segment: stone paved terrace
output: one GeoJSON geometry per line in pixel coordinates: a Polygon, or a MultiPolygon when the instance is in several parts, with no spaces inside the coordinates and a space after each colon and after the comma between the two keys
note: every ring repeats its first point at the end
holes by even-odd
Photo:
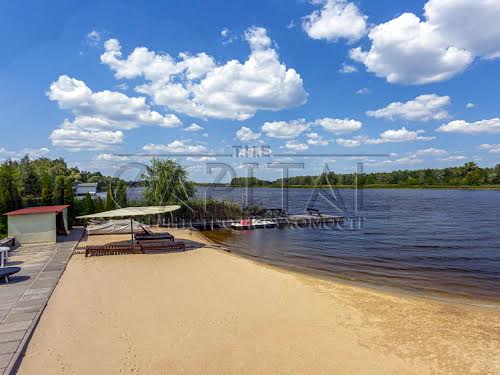
{"type": "Polygon", "coordinates": [[[83,234],[83,228],[74,228],[69,236],[58,238],[58,244],[49,244],[22,246],[10,252],[7,265],[22,267],[18,274],[12,276],[9,283],[5,284],[3,280],[0,281],[0,374],[6,374],[15,373],[26,346],[38,321],[72,254],[83,234]]]}

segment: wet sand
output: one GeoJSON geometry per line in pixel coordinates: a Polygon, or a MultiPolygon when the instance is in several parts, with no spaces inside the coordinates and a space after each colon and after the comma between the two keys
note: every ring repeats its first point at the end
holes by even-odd
{"type": "MultiPolygon", "coordinates": [[[[216,374],[235,373],[414,374],[500,374],[500,309],[469,306],[383,292],[321,279],[266,266],[202,244],[200,248],[180,253],[94,257],[73,256],[36,329],[20,368],[19,374],[143,374],[202,373],[216,374]]],[[[128,239],[127,235],[91,236],[86,244],[115,242],[128,239]]],[[[204,236],[196,232],[172,231],[176,237],[205,242],[204,236]]]]}

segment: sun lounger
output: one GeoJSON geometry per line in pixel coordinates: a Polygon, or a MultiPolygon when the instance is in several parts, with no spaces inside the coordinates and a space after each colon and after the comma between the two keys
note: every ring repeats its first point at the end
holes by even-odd
{"type": "Polygon", "coordinates": [[[92,256],[112,255],[129,254],[136,254],[141,252],[140,248],[136,246],[126,245],[94,245],[90,246],[86,246],[85,251],[85,257],[92,256]]]}
{"type": "Polygon", "coordinates": [[[149,252],[160,251],[164,251],[174,249],[185,251],[185,242],[159,241],[139,241],[139,245],[143,253],[149,252]]]}
{"type": "Polygon", "coordinates": [[[135,234],[135,240],[139,241],[143,241],[168,240],[174,242],[174,236],[168,233],[149,233],[145,232],[140,234],[135,234]]]}
{"type": "Polygon", "coordinates": [[[7,283],[9,282],[9,277],[14,274],[20,271],[22,269],[19,267],[2,267],[4,268],[0,268],[0,278],[3,278],[6,284],[7,283]]]}

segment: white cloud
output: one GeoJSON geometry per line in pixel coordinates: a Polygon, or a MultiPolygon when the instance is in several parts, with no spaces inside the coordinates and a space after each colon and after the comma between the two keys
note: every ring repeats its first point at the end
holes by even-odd
{"type": "Polygon", "coordinates": [[[197,132],[203,130],[204,128],[199,125],[195,123],[192,123],[191,125],[185,128],[184,127],[184,131],[193,132],[197,132]]]}
{"type": "MultiPolygon", "coordinates": [[[[364,163],[366,166],[370,166],[379,167],[389,165],[415,165],[423,163],[423,160],[420,159],[414,156],[410,156],[408,157],[404,157],[395,159],[391,159],[379,161],[370,160],[364,163]]],[[[393,155],[390,156],[393,157],[393,155]]]]}
{"type": "Polygon", "coordinates": [[[439,159],[441,161],[460,161],[468,159],[466,156],[460,155],[453,155],[448,157],[439,159]]]}
{"type": "Polygon", "coordinates": [[[336,138],[336,143],[341,146],[351,148],[362,146],[360,145],[362,144],[361,140],[355,138],[351,139],[338,138],[337,140],[336,138]]]}
{"type": "Polygon", "coordinates": [[[258,140],[260,137],[260,133],[256,133],[251,130],[250,128],[246,127],[241,127],[236,133],[236,137],[241,141],[245,142],[258,140]]]}
{"type": "Polygon", "coordinates": [[[422,141],[435,139],[435,137],[429,137],[419,135],[426,132],[424,130],[420,130],[412,131],[402,127],[401,129],[393,130],[394,129],[384,131],[380,134],[379,138],[373,139],[366,139],[365,143],[370,144],[392,143],[401,142],[422,141]]]}
{"type": "Polygon", "coordinates": [[[192,145],[189,141],[179,140],[175,140],[170,143],[165,145],[157,144],[148,144],[143,147],[143,150],[148,152],[155,153],[164,153],[187,154],[197,154],[202,153],[208,151],[206,147],[202,145],[192,145]]]}
{"type": "Polygon", "coordinates": [[[285,148],[290,150],[297,151],[304,151],[309,149],[308,145],[303,143],[299,143],[295,141],[289,141],[285,144],[285,148]]]}
{"type": "Polygon", "coordinates": [[[186,161],[196,162],[207,161],[215,161],[216,159],[215,157],[203,156],[201,157],[188,157],[187,156],[186,161]]]}
{"type": "Polygon", "coordinates": [[[94,30],[93,30],[86,35],[86,41],[88,45],[93,46],[97,46],[101,40],[101,35],[98,31],[94,30]]]}
{"type": "Polygon", "coordinates": [[[291,139],[295,138],[301,134],[305,131],[309,129],[309,126],[304,119],[300,119],[287,122],[288,121],[283,121],[267,122],[262,126],[262,130],[265,134],[267,136],[272,138],[291,139]]]}
{"type": "Polygon", "coordinates": [[[307,144],[311,145],[324,146],[325,146],[329,144],[328,140],[326,140],[318,134],[313,132],[311,133],[306,134],[307,139],[308,137],[307,144]]]}
{"type": "Polygon", "coordinates": [[[130,129],[135,128],[141,125],[155,125],[169,128],[178,126],[182,123],[176,116],[171,114],[163,115],[151,110],[147,104],[144,97],[129,97],[123,93],[110,91],[106,90],[98,92],[94,92],[82,81],[63,75],[56,81],[51,84],[50,89],[47,94],[50,100],[56,101],[61,109],[66,109],[70,110],[78,117],[98,118],[106,126],[121,129],[130,129]]]}
{"type": "Polygon", "coordinates": [[[481,144],[478,148],[482,150],[486,150],[490,153],[495,154],[500,154],[500,144],[481,144]]]}
{"type": "Polygon", "coordinates": [[[470,102],[466,104],[466,109],[471,109],[475,108],[475,104],[471,102],[470,102]]]}
{"type": "Polygon", "coordinates": [[[26,155],[33,159],[39,158],[45,156],[50,153],[49,149],[44,147],[36,149],[37,148],[25,148],[18,150],[8,150],[2,147],[0,150],[0,159],[20,159],[26,155]]]}
{"type": "Polygon", "coordinates": [[[119,156],[119,155],[103,153],[104,154],[98,154],[96,158],[97,160],[110,161],[127,161],[131,159],[127,156],[119,156]]]}
{"type": "Polygon", "coordinates": [[[355,66],[344,63],[343,63],[341,68],[339,69],[339,73],[346,74],[354,73],[358,71],[358,70],[355,66]]]}
{"type": "Polygon", "coordinates": [[[252,27],[245,32],[245,40],[250,44],[251,54],[243,64],[236,60],[231,60],[219,66],[214,58],[203,52],[193,56],[182,52],[177,60],[167,54],[156,53],[144,47],[137,47],[126,59],[122,58],[121,46],[117,40],[111,39],[105,43],[105,51],[101,56],[101,61],[115,71],[115,77],[132,79],[141,77],[145,79],[146,83],[135,88],[138,92],[151,96],[155,104],[164,106],[177,112],[200,118],[213,118],[245,120],[254,116],[257,111],[262,110],[276,111],[305,104],[307,97],[300,75],[293,69],[287,67],[279,61],[278,53],[272,47],[272,42],[264,28],[252,27]]]}
{"type": "Polygon", "coordinates": [[[356,94],[361,95],[366,95],[370,93],[370,90],[369,89],[365,87],[366,88],[362,88],[356,91],[356,94]]]}
{"type": "Polygon", "coordinates": [[[453,133],[476,134],[483,134],[481,133],[489,134],[500,133],[500,118],[494,118],[487,120],[483,120],[471,123],[463,120],[456,120],[440,126],[436,131],[443,132],[453,133]]]}
{"type": "Polygon", "coordinates": [[[500,17],[500,2],[493,0],[429,0],[425,6],[424,21],[412,13],[405,13],[394,19],[374,27],[368,35],[372,45],[368,51],[364,51],[359,47],[351,50],[351,58],[365,64],[367,70],[392,83],[417,84],[424,84],[446,80],[465,70],[476,58],[484,58],[488,59],[500,57],[500,25],[497,21],[500,17]]]}
{"type": "Polygon", "coordinates": [[[417,156],[440,156],[447,155],[448,153],[446,150],[433,148],[429,148],[427,149],[423,149],[415,151],[413,154],[417,156]]]}
{"type": "Polygon", "coordinates": [[[412,100],[405,102],[396,102],[390,103],[387,107],[372,111],[367,111],[366,114],[371,117],[380,118],[384,118],[392,120],[398,119],[402,119],[410,121],[419,121],[442,120],[449,117],[446,107],[450,104],[450,97],[446,96],[439,96],[435,94],[428,95],[421,95],[412,100]]]}
{"type": "Polygon", "coordinates": [[[315,120],[312,124],[322,126],[325,130],[334,134],[341,134],[353,132],[360,130],[362,127],[362,123],[359,121],[351,119],[341,119],[325,118],[315,120]]]}
{"type": "Polygon", "coordinates": [[[238,39],[235,35],[232,34],[231,30],[226,27],[224,27],[221,31],[221,33],[220,34],[223,39],[222,44],[225,45],[229,44],[238,39]]]}
{"type": "Polygon", "coordinates": [[[342,39],[346,39],[350,42],[354,42],[360,39],[365,35],[367,26],[366,17],[362,14],[354,3],[343,0],[314,0],[313,3],[322,6],[321,10],[316,10],[308,16],[304,17],[302,26],[305,32],[313,39],[323,39],[332,42],[342,39]]]}
{"type": "Polygon", "coordinates": [[[141,125],[154,125],[169,128],[178,126],[182,123],[176,116],[171,114],[163,115],[150,109],[146,102],[144,97],[129,97],[122,93],[105,90],[98,92],[94,92],[82,81],[63,75],[56,81],[52,83],[47,94],[50,100],[57,102],[60,108],[70,110],[75,116],[74,120],[65,119],[60,128],[53,131],[50,137],[54,145],[76,150],[85,149],[104,149],[123,143],[123,134],[121,130],[133,129],[141,125]]]}
{"type": "Polygon", "coordinates": [[[339,138],[336,142],[340,145],[346,147],[358,147],[363,144],[374,144],[395,143],[408,142],[419,141],[423,141],[435,139],[435,137],[422,136],[421,134],[425,133],[425,130],[420,130],[412,131],[403,127],[400,129],[395,130],[393,129],[385,131],[380,134],[378,138],[370,138],[366,136],[358,136],[351,139],[347,139],[339,138]]]}
{"type": "Polygon", "coordinates": [[[61,128],[54,130],[49,137],[51,140],[53,145],[63,147],[71,151],[78,151],[83,149],[92,150],[101,150],[108,149],[123,143],[123,133],[119,131],[91,130],[84,130],[67,120],[66,119],[61,128]]]}

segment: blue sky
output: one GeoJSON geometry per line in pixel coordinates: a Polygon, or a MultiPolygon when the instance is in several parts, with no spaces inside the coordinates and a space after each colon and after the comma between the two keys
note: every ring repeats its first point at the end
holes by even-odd
{"type": "MultiPolygon", "coordinates": [[[[116,156],[123,154],[193,154],[179,159],[197,180],[211,180],[204,172],[205,154],[232,152],[231,145],[269,145],[274,153],[327,154],[388,154],[387,158],[276,158],[272,161],[304,161],[305,168],[292,174],[319,173],[325,161],[337,172],[353,172],[357,161],[363,161],[368,171],[455,166],[471,159],[484,166],[492,166],[500,160],[500,127],[498,97],[500,74],[500,0],[359,1],[326,0],[322,1],[181,1],[89,1],[3,2],[0,21],[2,49],[0,63],[0,88],[2,136],[0,158],[16,158],[28,151],[33,156],[65,157],[72,166],[113,174],[121,164],[148,158],[116,156]]],[[[280,178],[275,170],[259,169],[258,177],[280,178]]],[[[242,160],[218,159],[238,166],[242,160]]],[[[244,161],[270,162],[261,158],[244,161]]]]}

